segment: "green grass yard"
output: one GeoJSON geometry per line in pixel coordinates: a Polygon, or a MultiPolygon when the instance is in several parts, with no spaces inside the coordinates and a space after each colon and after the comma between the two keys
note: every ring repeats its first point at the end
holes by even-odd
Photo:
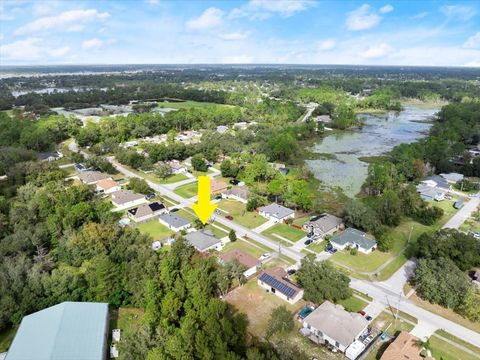
{"type": "Polygon", "coordinates": [[[234,242],[230,242],[226,244],[222,252],[227,252],[236,249],[244,252],[256,258],[259,258],[265,251],[264,249],[260,249],[250,244],[245,241],[238,239],[234,242]]]}
{"type": "Polygon", "coordinates": [[[323,241],[315,242],[307,246],[308,249],[313,251],[317,253],[319,253],[323,252],[326,246],[326,241],[322,240],[323,241]]]}
{"type": "Polygon", "coordinates": [[[306,236],[306,232],[295,228],[283,223],[279,223],[262,232],[262,234],[268,237],[277,242],[281,240],[272,234],[276,234],[281,236],[293,242],[295,242],[301,239],[306,236]]]}
{"type": "Polygon", "coordinates": [[[155,240],[161,240],[166,238],[174,234],[175,233],[162,224],[157,220],[153,220],[151,221],[145,222],[138,225],[136,227],[139,231],[143,233],[148,234],[155,240]]]}
{"type": "Polygon", "coordinates": [[[175,193],[187,199],[197,195],[198,189],[198,187],[197,182],[193,182],[179,187],[174,190],[175,193]]]}
{"type": "Polygon", "coordinates": [[[246,205],[238,201],[225,199],[218,202],[218,207],[222,215],[226,215],[227,213],[233,217],[235,222],[250,229],[255,228],[261,225],[267,221],[266,219],[255,212],[250,212],[246,211],[246,205]]]}
{"type": "Polygon", "coordinates": [[[205,107],[212,106],[227,107],[231,107],[231,105],[218,104],[209,102],[186,101],[179,102],[164,101],[166,102],[159,102],[157,107],[164,108],[186,109],[192,108],[205,107]]]}
{"type": "Polygon", "coordinates": [[[432,355],[435,359],[450,360],[457,360],[459,359],[464,360],[478,360],[479,358],[437,337],[431,336],[429,341],[432,355]]]}
{"type": "Polygon", "coordinates": [[[344,300],[339,301],[338,304],[342,305],[345,309],[346,311],[353,312],[357,312],[364,309],[368,304],[367,302],[352,295],[352,296],[344,300]]]}

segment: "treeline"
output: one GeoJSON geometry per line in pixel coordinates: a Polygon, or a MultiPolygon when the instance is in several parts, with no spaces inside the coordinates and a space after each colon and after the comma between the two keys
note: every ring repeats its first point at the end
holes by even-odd
{"type": "Polygon", "coordinates": [[[472,285],[465,272],[480,265],[480,242],[473,237],[452,229],[445,229],[432,234],[425,233],[418,238],[412,252],[419,260],[412,281],[421,297],[433,303],[452,309],[474,322],[480,321],[480,290],[472,285]]]}

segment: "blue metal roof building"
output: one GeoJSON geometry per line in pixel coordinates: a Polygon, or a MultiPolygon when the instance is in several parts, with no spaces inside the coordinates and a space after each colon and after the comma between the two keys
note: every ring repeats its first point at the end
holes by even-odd
{"type": "Polygon", "coordinates": [[[105,360],[106,356],[108,333],[108,304],[104,303],[74,302],[64,302],[31,314],[24,317],[6,356],[6,360],[105,360]]]}

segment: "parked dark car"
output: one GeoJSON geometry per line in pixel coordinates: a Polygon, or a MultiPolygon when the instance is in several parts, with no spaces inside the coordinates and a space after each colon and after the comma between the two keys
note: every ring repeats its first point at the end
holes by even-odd
{"type": "Polygon", "coordinates": [[[370,321],[368,322],[372,321],[372,317],[368,315],[368,316],[365,317],[367,321],[370,321]]]}
{"type": "Polygon", "coordinates": [[[222,199],[222,195],[221,194],[217,194],[216,196],[215,194],[215,199],[218,200],[222,199]]]}
{"type": "Polygon", "coordinates": [[[147,200],[151,200],[151,199],[155,198],[156,194],[152,193],[148,194],[147,193],[146,198],[147,200]]]}
{"type": "Polygon", "coordinates": [[[361,310],[357,312],[363,316],[367,315],[366,314],[366,312],[362,310],[361,310]]]}
{"type": "Polygon", "coordinates": [[[170,213],[179,211],[179,209],[177,208],[173,208],[169,210],[170,213]]]}
{"type": "Polygon", "coordinates": [[[229,220],[233,220],[233,217],[231,215],[228,215],[224,217],[229,220]]]}
{"type": "Polygon", "coordinates": [[[296,270],[295,269],[291,269],[287,271],[288,276],[289,275],[292,275],[296,273],[296,270]]]}
{"type": "Polygon", "coordinates": [[[231,182],[229,183],[233,185],[237,185],[241,182],[240,181],[236,179],[232,179],[228,182],[231,182]]]}
{"type": "Polygon", "coordinates": [[[312,239],[308,239],[304,242],[305,245],[309,245],[314,242],[313,241],[312,239]]]}

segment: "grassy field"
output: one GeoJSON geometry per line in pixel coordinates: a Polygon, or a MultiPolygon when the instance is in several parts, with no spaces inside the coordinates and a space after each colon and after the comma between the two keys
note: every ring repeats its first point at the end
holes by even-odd
{"type": "Polygon", "coordinates": [[[197,195],[198,186],[196,181],[179,187],[174,190],[175,193],[187,199],[197,195]]]}
{"type": "MultiPolygon", "coordinates": [[[[246,205],[240,202],[233,200],[229,200],[223,199],[218,204],[218,208],[225,211],[234,218],[235,222],[250,229],[255,228],[261,225],[267,221],[265,218],[259,215],[255,212],[250,212],[246,211],[246,205]]],[[[219,211],[222,215],[226,215],[223,211],[219,211]]]]}
{"type": "Polygon", "coordinates": [[[262,234],[278,242],[280,239],[272,234],[279,235],[293,242],[295,242],[301,239],[306,236],[306,232],[303,231],[282,223],[279,223],[262,232],[262,234]]]}
{"type": "Polygon", "coordinates": [[[314,244],[308,245],[308,247],[307,248],[315,252],[320,253],[324,251],[326,245],[326,241],[325,241],[321,240],[323,241],[312,243],[314,244]]]}
{"type": "Polygon", "coordinates": [[[169,184],[174,183],[188,179],[188,178],[186,175],[182,174],[176,174],[171,176],[170,176],[165,179],[162,179],[158,178],[158,182],[164,184],[169,184]]]}
{"type": "MultiPolygon", "coordinates": [[[[120,308],[118,309],[111,310],[110,315],[110,330],[117,328],[121,330],[121,338],[124,334],[136,332],[140,327],[142,323],[143,311],[139,309],[133,308],[120,308]]],[[[111,337],[111,331],[109,335],[111,337]]]]}
{"type": "Polygon", "coordinates": [[[391,312],[387,311],[383,311],[378,317],[373,320],[372,325],[381,330],[386,332],[392,336],[399,331],[405,331],[410,332],[415,326],[401,319],[395,320],[391,312]]]}
{"type": "Polygon", "coordinates": [[[184,208],[179,210],[175,213],[175,214],[189,221],[193,222],[197,217],[194,213],[194,211],[190,208],[184,208]]]}
{"type": "Polygon", "coordinates": [[[217,103],[206,102],[188,101],[176,102],[172,102],[167,101],[163,102],[159,102],[157,107],[164,108],[169,108],[182,109],[200,107],[215,106],[226,107],[230,107],[233,105],[215,104],[217,103]]]}
{"type": "Polygon", "coordinates": [[[478,354],[480,354],[480,348],[477,347],[454,336],[448,333],[443,330],[438,330],[434,333],[436,334],[452,341],[453,341],[458,344],[465,347],[478,354]]]}
{"type": "Polygon", "coordinates": [[[350,312],[357,312],[364,309],[368,304],[367,302],[354,296],[352,296],[344,300],[338,302],[338,304],[342,305],[345,309],[346,310],[350,312]]]}
{"type": "Polygon", "coordinates": [[[213,223],[218,226],[213,226],[213,224],[208,224],[210,225],[205,226],[205,229],[211,231],[214,235],[216,238],[220,239],[228,235],[228,230],[224,230],[223,231],[224,227],[217,223],[213,223]]]}
{"type": "Polygon", "coordinates": [[[16,333],[17,328],[15,327],[11,327],[6,330],[2,331],[0,334],[0,353],[5,352],[7,351],[11,344],[16,333]]]}
{"type": "Polygon", "coordinates": [[[265,251],[264,249],[260,249],[242,240],[238,239],[238,240],[234,242],[230,242],[226,244],[222,252],[227,252],[236,249],[244,252],[256,258],[259,258],[265,251]]]}
{"type": "Polygon", "coordinates": [[[456,347],[440,338],[432,336],[429,341],[432,355],[435,359],[450,360],[477,360],[480,358],[472,355],[473,354],[468,353],[457,347],[456,347]]]}
{"type": "Polygon", "coordinates": [[[161,224],[160,224],[158,220],[153,220],[151,221],[145,222],[140,224],[136,226],[140,231],[140,232],[148,234],[155,240],[161,240],[170,236],[174,234],[174,232],[169,229],[165,226],[161,224]]]}

